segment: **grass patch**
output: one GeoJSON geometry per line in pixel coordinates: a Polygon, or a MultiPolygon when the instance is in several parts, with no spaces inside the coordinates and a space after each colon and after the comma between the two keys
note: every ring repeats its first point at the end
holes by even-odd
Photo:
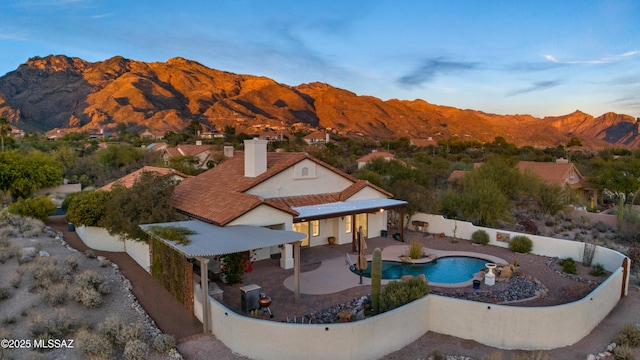
{"type": "Polygon", "coordinates": [[[186,236],[197,234],[196,232],[191,230],[184,227],[174,226],[160,227],[162,226],[152,226],[148,228],[153,234],[163,239],[172,241],[177,243],[181,245],[187,245],[191,242],[186,236]]]}
{"type": "Polygon", "coordinates": [[[562,267],[564,273],[576,275],[578,273],[577,270],[577,266],[575,262],[572,258],[568,257],[560,260],[559,263],[562,267]]]}

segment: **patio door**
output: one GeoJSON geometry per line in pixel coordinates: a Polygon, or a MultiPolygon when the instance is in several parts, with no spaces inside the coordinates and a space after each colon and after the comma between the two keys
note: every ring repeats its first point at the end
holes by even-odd
{"type": "Polygon", "coordinates": [[[305,247],[310,245],[309,244],[309,231],[310,229],[309,222],[301,222],[297,223],[294,223],[292,228],[293,230],[294,231],[302,233],[306,235],[304,239],[301,242],[301,246],[305,247]]]}
{"type": "Polygon", "coordinates": [[[368,217],[366,213],[361,213],[363,214],[356,214],[355,217],[355,226],[356,232],[362,227],[363,234],[366,238],[368,236],[368,232],[367,225],[368,225],[367,221],[368,217]]]}

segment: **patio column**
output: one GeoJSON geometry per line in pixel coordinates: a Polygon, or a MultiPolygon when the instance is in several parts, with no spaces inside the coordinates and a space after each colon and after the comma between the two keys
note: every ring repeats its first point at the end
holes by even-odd
{"type": "Polygon", "coordinates": [[[296,241],[298,242],[293,243],[294,249],[294,277],[295,297],[295,302],[299,301],[300,297],[300,253],[301,241],[296,241]]]}
{"type": "Polygon", "coordinates": [[[201,257],[197,257],[197,259],[200,263],[201,277],[201,283],[202,295],[201,300],[202,304],[203,334],[209,334],[210,330],[210,326],[209,322],[210,318],[210,311],[208,297],[208,265],[209,259],[201,257]]]}

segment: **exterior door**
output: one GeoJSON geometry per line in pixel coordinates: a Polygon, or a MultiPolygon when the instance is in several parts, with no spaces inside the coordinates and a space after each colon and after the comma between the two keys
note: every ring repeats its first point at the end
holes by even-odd
{"type": "Polygon", "coordinates": [[[298,223],[294,223],[292,228],[293,230],[294,231],[302,233],[306,235],[304,239],[301,242],[301,246],[309,246],[309,228],[310,230],[309,222],[300,222],[298,223]]]}

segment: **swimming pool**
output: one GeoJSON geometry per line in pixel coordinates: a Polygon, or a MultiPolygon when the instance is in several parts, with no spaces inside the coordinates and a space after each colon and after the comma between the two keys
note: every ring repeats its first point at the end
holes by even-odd
{"type": "MultiPolygon", "coordinates": [[[[470,257],[460,256],[449,256],[440,258],[428,263],[415,264],[402,262],[388,261],[382,261],[382,279],[390,280],[399,279],[403,276],[408,275],[415,276],[423,273],[430,282],[447,284],[451,284],[463,282],[471,280],[474,274],[483,269],[489,260],[470,257]]],[[[371,261],[369,261],[367,268],[363,272],[364,277],[371,277],[371,261]]],[[[351,269],[355,274],[359,274],[359,270],[351,269]]]]}

